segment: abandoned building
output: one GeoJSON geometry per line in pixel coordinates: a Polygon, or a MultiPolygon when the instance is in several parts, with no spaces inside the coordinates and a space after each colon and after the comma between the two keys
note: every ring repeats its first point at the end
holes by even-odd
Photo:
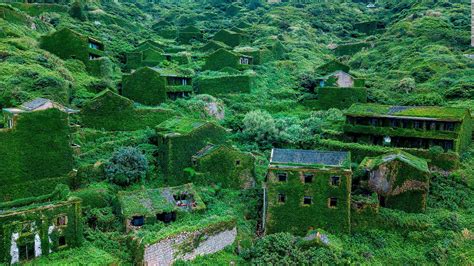
{"type": "Polygon", "coordinates": [[[364,21],[366,22],[355,23],[353,26],[354,30],[358,31],[358,32],[367,34],[368,35],[372,35],[378,33],[379,33],[385,30],[385,23],[382,21],[364,21]]]}
{"type": "Polygon", "coordinates": [[[122,95],[134,101],[148,105],[157,105],[169,100],[175,100],[179,98],[188,97],[193,91],[191,75],[182,72],[169,69],[152,68],[148,67],[142,67],[128,75],[124,75],[122,83],[122,95]]]}
{"type": "Polygon", "coordinates": [[[101,75],[101,67],[104,61],[102,60],[104,55],[104,44],[100,41],[91,37],[85,36],[72,30],[67,28],[64,28],[49,35],[42,37],[40,41],[40,48],[41,48],[50,52],[65,60],[70,59],[76,59],[82,61],[86,66],[89,73],[97,76],[101,75]]]}
{"type": "Polygon", "coordinates": [[[272,149],[264,190],[268,203],[265,219],[265,232],[269,234],[279,232],[289,232],[296,235],[304,235],[310,230],[319,228],[333,232],[350,231],[350,209],[351,175],[352,177],[350,154],[346,152],[342,152],[307,150],[279,149],[272,149]]]}
{"type": "Polygon", "coordinates": [[[44,256],[51,253],[80,246],[83,238],[82,231],[81,208],[81,199],[72,197],[68,198],[62,198],[55,192],[48,195],[44,195],[41,199],[32,198],[24,199],[20,202],[6,202],[0,206],[0,263],[13,264],[24,262],[40,256],[44,256]],[[2,206],[9,206],[3,210],[2,206]]]}
{"type": "Polygon", "coordinates": [[[69,122],[69,114],[77,112],[47,99],[39,98],[15,108],[3,108],[4,119],[6,123],[6,128],[0,129],[0,137],[2,141],[2,147],[0,151],[0,188],[2,192],[0,196],[0,202],[13,200],[19,198],[35,196],[51,192],[58,183],[66,183],[68,174],[73,168],[73,145],[70,137],[71,129],[69,122]]]}
{"type": "Polygon", "coordinates": [[[471,118],[469,110],[465,108],[441,107],[411,106],[393,106],[373,104],[354,104],[346,111],[346,121],[344,128],[345,135],[353,142],[404,148],[429,149],[434,146],[439,146],[446,151],[462,152],[470,144],[472,135],[471,118]]]}
{"type": "Polygon", "coordinates": [[[177,41],[182,44],[188,44],[192,42],[193,41],[202,41],[204,36],[200,29],[194,26],[188,26],[186,27],[178,30],[178,34],[177,41]]]}
{"type": "Polygon", "coordinates": [[[220,75],[201,75],[196,79],[195,86],[196,92],[200,94],[207,94],[217,96],[224,94],[243,93],[250,93],[254,87],[255,81],[255,73],[231,74],[224,73],[220,75]]]}
{"type": "Polygon", "coordinates": [[[177,118],[179,117],[165,121],[156,127],[158,154],[158,161],[165,177],[165,181],[171,185],[178,185],[190,182],[189,177],[185,177],[185,168],[190,168],[193,166],[192,157],[198,152],[210,143],[217,145],[225,143],[228,134],[226,129],[212,122],[187,118],[177,118]]]}
{"type": "Polygon", "coordinates": [[[221,42],[231,47],[235,47],[240,45],[242,43],[244,38],[242,33],[232,31],[225,29],[223,29],[219,31],[213,36],[213,40],[216,41],[221,42]]]}
{"type": "Polygon", "coordinates": [[[260,65],[274,60],[273,54],[270,50],[265,47],[257,48],[259,47],[251,47],[245,46],[247,47],[238,47],[233,50],[234,52],[252,57],[253,59],[252,63],[255,65],[260,65]]]}
{"type": "Polygon", "coordinates": [[[120,191],[117,196],[120,207],[121,213],[126,231],[135,230],[146,224],[153,224],[157,222],[170,223],[176,221],[179,217],[179,212],[190,212],[199,211],[207,208],[199,195],[195,190],[193,184],[189,183],[184,185],[175,187],[168,187],[153,189],[145,189],[133,191],[120,191]]]}
{"type": "Polygon", "coordinates": [[[94,98],[92,98],[84,103],[81,111],[81,121],[83,126],[88,128],[101,129],[109,131],[125,131],[143,129],[148,127],[152,128],[166,120],[177,115],[175,111],[159,107],[150,108],[148,107],[144,108],[135,106],[133,101],[118,94],[108,89],[107,89],[97,94],[94,98]]]}
{"type": "Polygon", "coordinates": [[[427,195],[429,188],[430,172],[426,160],[407,153],[402,151],[399,151],[375,157],[366,157],[359,167],[365,174],[365,182],[369,191],[377,193],[380,206],[389,208],[402,210],[408,212],[421,212],[426,209],[427,195]]]}
{"type": "Polygon", "coordinates": [[[153,67],[157,66],[165,61],[174,62],[178,64],[188,64],[190,61],[190,55],[185,52],[179,52],[175,51],[174,53],[164,51],[166,46],[150,40],[140,43],[137,48],[132,51],[125,54],[126,60],[126,69],[129,71],[133,71],[141,67],[146,67],[144,66],[153,67]]]}
{"type": "Polygon", "coordinates": [[[218,50],[210,54],[206,59],[205,65],[203,66],[203,70],[213,70],[218,71],[226,67],[230,67],[239,70],[244,70],[249,69],[252,64],[253,66],[253,57],[223,49],[218,49],[218,50]]]}
{"type": "Polygon", "coordinates": [[[332,60],[322,65],[317,67],[315,71],[317,75],[323,76],[326,75],[330,74],[337,71],[342,71],[348,73],[350,72],[350,68],[348,65],[344,64],[337,60],[332,60]]]}
{"type": "Polygon", "coordinates": [[[223,49],[230,50],[231,48],[231,47],[222,42],[213,40],[211,40],[206,44],[199,48],[203,52],[213,52],[219,49],[223,49]]]}
{"type": "Polygon", "coordinates": [[[192,167],[194,176],[190,176],[193,182],[198,182],[204,184],[219,184],[223,187],[242,188],[249,188],[254,186],[255,182],[255,159],[253,155],[249,153],[243,152],[227,144],[217,145],[209,144],[192,156],[192,167]]]}

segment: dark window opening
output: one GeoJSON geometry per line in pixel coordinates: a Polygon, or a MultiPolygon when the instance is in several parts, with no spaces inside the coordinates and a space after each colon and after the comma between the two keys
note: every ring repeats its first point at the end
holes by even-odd
{"type": "Polygon", "coordinates": [[[450,122],[447,122],[445,125],[445,130],[448,131],[454,131],[454,123],[450,122]]]}
{"type": "Polygon", "coordinates": [[[34,258],[35,257],[34,248],[34,243],[32,242],[18,246],[19,252],[19,260],[21,261],[30,260],[34,258]]]}
{"type": "Polygon", "coordinates": [[[191,208],[196,207],[196,203],[194,199],[193,195],[187,192],[181,192],[183,193],[175,194],[174,193],[173,197],[176,202],[176,206],[186,208],[193,209],[191,208]]]}
{"type": "Polygon", "coordinates": [[[65,236],[60,236],[58,239],[58,246],[61,247],[66,246],[66,240],[65,236]]]}
{"type": "Polygon", "coordinates": [[[363,204],[359,202],[357,203],[356,204],[356,208],[358,209],[362,209],[363,205],[363,204]]]}
{"type": "Polygon", "coordinates": [[[167,92],[168,99],[173,100],[177,100],[179,98],[184,98],[189,96],[190,94],[190,92],[167,92]]]}
{"type": "Polygon", "coordinates": [[[236,160],[235,163],[236,166],[240,166],[241,165],[241,161],[240,160],[236,160]]]}
{"type": "Polygon", "coordinates": [[[381,207],[385,207],[386,205],[386,198],[384,196],[380,196],[379,194],[378,198],[379,200],[379,204],[381,207]]]}
{"type": "Polygon", "coordinates": [[[333,197],[332,196],[329,200],[329,207],[332,208],[336,208],[337,206],[337,200],[338,202],[337,198],[333,197]]]}
{"type": "Polygon", "coordinates": [[[90,53],[89,56],[89,60],[93,60],[101,58],[101,56],[93,54],[90,53]]]}
{"type": "Polygon", "coordinates": [[[157,220],[161,221],[165,223],[168,223],[176,221],[176,212],[163,212],[165,213],[160,213],[156,215],[157,220]]]}
{"type": "Polygon", "coordinates": [[[61,216],[57,217],[56,222],[56,226],[62,226],[67,225],[67,216],[63,215],[65,216],[61,216]]]}
{"type": "Polygon", "coordinates": [[[306,174],[304,177],[304,183],[312,183],[313,181],[313,179],[314,175],[312,174],[306,174]]]}
{"type": "Polygon", "coordinates": [[[195,166],[197,166],[197,160],[195,159],[192,160],[192,165],[195,166]]]}
{"type": "Polygon", "coordinates": [[[131,221],[131,225],[136,226],[143,226],[144,224],[144,216],[134,216],[131,221]]]}
{"type": "Polygon", "coordinates": [[[278,202],[283,203],[286,201],[286,197],[285,194],[281,193],[279,193],[278,196],[278,202]]]}
{"type": "Polygon", "coordinates": [[[277,175],[279,183],[280,182],[286,182],[287,180],[287,173],[278,173],[277,175]]]}
{"type": "Polygon", "coordinates": [[[165,57],[167,61],[171,61],[172,59],[171,55],[165,55],[165,57]]]}
{"type": "Polygon", "coordinates": [[[340,177],[338,176],[332,176],[331,179],[331,185],[334,186],[339,186],[340,184],[340,177]]]}
{"type": "Polygon", "coordinates": [[[312,203],[312,197],[308,196],[304,196],[303,203],[305,205],[311,205],[312,203]]]}

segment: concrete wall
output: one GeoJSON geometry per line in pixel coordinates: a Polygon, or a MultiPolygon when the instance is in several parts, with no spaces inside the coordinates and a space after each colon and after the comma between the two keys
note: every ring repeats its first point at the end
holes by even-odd
{"type": "Polygon", "coordinates": [[[235,226],[233,229],[223,231],[212,234],[205,234],[200,231],[192,232],[184,232],[180,234],[163,240],[157,243],[151,245],[145,248],[144,257],[144,263],[149,266],[154,265],[172,265],[173,262],[177,260],[184,260],[186,261],[191,260],[201,255],[212,254],[219,251],[232,244],[235,240],[237,233],[235,226]],[[200,240],[199,244],[195,247],[192,246],[196,239],[200,240]]]}

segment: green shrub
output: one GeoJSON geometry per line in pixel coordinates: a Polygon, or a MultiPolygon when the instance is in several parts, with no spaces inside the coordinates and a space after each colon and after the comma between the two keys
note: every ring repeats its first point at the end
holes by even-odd
{"type": "Polygon", "coordinates": [[[106,163],[105,168],[106,177],[109,181],[121,186],[126,186],[138,181],[142,181],[146,175],[148,168],[148,163],[146,158],[138,149],[131,147],[125,147],[127,148],[122,148],[115,152],[110,160],[106,163]]]}

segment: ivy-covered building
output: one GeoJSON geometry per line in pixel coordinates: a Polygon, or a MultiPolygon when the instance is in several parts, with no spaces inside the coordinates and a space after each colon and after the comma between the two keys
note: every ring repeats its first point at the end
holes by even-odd
{"type": "Polygon", "coordinates": [[[124,75],[122,83],[122,95],[134,101],[148,105],[157,105],[169,100],[175,100],[178,98],[187,97],[193,92],[191,75],[177,71],[169,69],[152,68],[148,67],[143,67],[128,75],[124,75]]]}
{"type": "Polygon", "coordinates": [[[446,151],[463,152],[471,142],[472,135],[471,116],[469,110],[465,108],[443,107],[413,106],[394,106],[374,104],[354,104],[346,111],[346,122],[344,126],[345,135],[353,142],[366,143],[376,145],[381,145],[390,147],[428,149],[434,146],[439,146],[446,151]]]}
{"type": "Polygon", "coordinates": [[[210,54],[206,59],[205,65],[203,66],[203,70],[214,70],[218,71],[226,67],[233,68],[239,70],[244,70],[249,69],[252,64],[253,66],[253,58],[250,56],[223,49],[218,49],[218,50],[210,54]]]}
{"type": "Polygon", "coordinates": [[[351,175],[352,177],[350,154],[346,152],[318,151],[313,150],[272,149],[266,180],[266,191],[267,207],[265,221],[265,232],[269,234],[279,232],[289,232],[296,235],[304,235],[310,230],[319,228],[333,232],[350,231],[350,209],[351,175]]]}
{"type": "Polygon", "coordinates": [[[58,183],[67,183],[69,179],[67,175],[73,169],[73,150],[70,136],[71,130],[69,123],[69,114],[77,111],[62,106],[47,99],[39,98],[26,103],[19,107],[3,109],[6,124],[6,128],[0,129],[0,182],[0,202],[50,193],[58,183]]]}
{"type": "Polygon", "coordinates": [[[216,41],[221,42],[231,47],[235,47],[240,45],[243,41],[244,38],[242,33],[236,32],[230,30],[224,29],[223,29],[219,31],[213,36],[213,40],[216,41]]]}
{"type": "Polygon", "coordinates": [[[270,50],[265,47],[260,48],[254,47],[238,47],[234,49],[234,52],[252,57],[253,59],[253,64],[256,65],[260,65],[274,60],[273,54],[270,50]]]}
{"type": "Polygon", "coordinates": [[[316,91],[320,108],[324,109],[335,108],[343,109],[349,107],[355,103],[365,103],[367,100],[367,91],[365,87],[365,79],[356,78],[354,75],[341,70],[336,71],[316,78],[316,91]]]}
{"type": "Polygon", "coordinates": [[[146,224],[154,224],[158,222],[169,223],[173,222],[179,219],[180,213],[204,210],[206,207],[199,195],[195,190],[193,184],[189,183],[181,186],[173,187],[168,187],[153,189],[146,189],[131,191],[120,191],[117,196],[123,221],[127,232],[131,230],[136,230],[146,224]]]}
{"type": "Polygon", "coordinates": [[[68,188],[64,185],[56,188],[52,193],[36,197],[26,198],[19,201],[6,202],[0,204],[0,263],[10,264],[21,263],[34,258],[81,245],[83,240],[81,212],[81,199],[68,196],[68,188]]]}
{"type": "Polygon", "coordinates": [[[226,140],[228,134],[226,129],[212,122],[187,118],[173,118],[162,123],[156,127],[158,151],[158,160],[166,182],[171,185],[178,185],[191,182],[189,175],[186,176],[185,169],[193,166],[192,156],[211,143],[216,145],[223,144],[226,140]]]}
{"type": "Polygon", "coordinates": [[[164,50],[166,46],[150,40],[143,42],[136,48],[132,51],[125,54],[126,60],[126,70],[132,71],[144,66],[154,67],[160,64],[165,61],[174,62],[178,64],[187,64],[191,61],[189,53],[175,51],[174,53],[170,52],[165,52],[164,50]]]}
{"type": "Polygon", "coordinates": [[[211,95],[216,96],[224,94],[243,93],[250,93],[254,86],[255,82],[255,75],[246,73],[247,74],[228,74],[224,73],[220,75],[202,75],[197,78],[195,85],[197,93],[202,94],[207,94],[211,95]]]}
{"type": "Polygon", "coordinates": [[[204,36],[200,29],[194,26],[187,26],[187,27],[180,29],[179,28],[177,40],[178,42],[184,44],[188,44],[192,42],[190,41],[202,41],[204,36]]]}
{"type": "Polygon", "coordinates": [[[219,49],[223,49],[230,50],[231,48],[231,47],[222,42],[213,40],[210,40],[209,42],[201,47],[200,48],[201,51],[206,52],[211,52],[215,51],[219,49]]]}
{"type": "Polygon", "coordinates": [[[40,41],[40,48],[41,48],[50,52],[65,60],[70,59],[76,59],[82,61],[86,66],[88,71],[92,74],[97,76],[101,76],[101,68],[104,62],[104,44],[100,41],[91,37],[83,35],[68,28],[64,28],[49,35],[43,36],[40,41]]]}
{"type": "Polygon", "coordinates": [[[364,33],[368,35],[371,35],[382,32],[385,28],[385,23],[382,21],[367,21],[363,22],[356,23],[353,25],[353,29],[359,32],[364,33]]]}
{"type": "Polygon", "coordinates": [[[255,182],[255,159],[253,155],[249,153],[243,152],[227,144],[215,145],[213,144],[209,144],[192,156],[192,165],[193,171],[191,171],[193,182],[197,182],[205,184],[219,184],[223,187],[240,188],[246,188],[253,187],[255,182]]]}
{"type": "Polygon", "coordinates": [[[148,127],[152,128],[166,120],[177,115],[173,110],[158,107],[152,108],[143,108],[134,106],[133,101],[122,96],[108,89],[106,89],[98,94],[93,98],[85,102],[81,111],[82,125],[85,127],[110,131],[123,131],[143,129],[148,127]]]}
{"type": "Polygon", "coordinates": [[[359,167],[366,173],[366,181],[370,191],[377,193],[380,206],[389,208],[402,210],[408,212],[421,212],[425,210],[426,206],[428,190],[429,190],[430,172],[426,160],[401,151],[374,157],[366,157],[359,167]]]}

